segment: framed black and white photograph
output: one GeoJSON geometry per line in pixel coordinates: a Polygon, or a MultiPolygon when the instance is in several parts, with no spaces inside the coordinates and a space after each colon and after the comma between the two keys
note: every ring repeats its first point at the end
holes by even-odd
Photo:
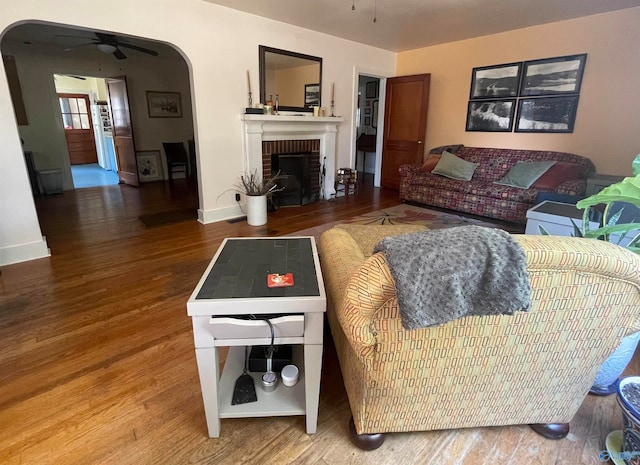
{"type": "Polygon", "coordinates": [[[304,89],[304,97],[305,107],[320,106],[320,84],[305,84],[304,89]]]}
{"type": "Polygon", "coordinates": [[[499,132],[509,132],[512,130],[515,107],[515,99],[506,99],[508,100],[478,101],[470,101],[468,105],[468,110],[466,127],[466,131],[499,132]]]}
{"type": "Polygon", "coordinates": [[[579,93],[583,75],[587,54],[576,55],[529,61],[524,62],[522,86],[520,96],[536,96],[566,94],[574,94],[579,93]]]}
{"type": "Polygon", "coordinates": [[[565,97],[555,97],[519,99],[517,122],[515,129],[516,132],[570,133],[573,132],[579,96],[567,96],[565,97]]]}
{"type": "Polygon", "coordinates": [[[149,118],[178,118],[182,117],[182,113],[180,93],[176,92],[166,92],[146,91],[149,118]]]}
{"type": "Polygon", "coordinates": [[[156,150],[150,150],[148,151],[137,151],[136,154],[138,169],[138,174],[140,182],[158,181],[164,179],[163,172],[163,168],[161,160],[160,151],[156,150]]]}
{"type": "Polygon", "coordinates": [[[366,83],[366,89],[365,94],[366,98],[377,98],[378,96],[378,81],[371,81],[366,83]]]}
{"type": "Polygon", "coordinates": [[[508,97],[516,97],[518,94],[520,82],[522,66],[522,62],[473,68],[470,95],[470,99],[492,99],[508,97]]]}

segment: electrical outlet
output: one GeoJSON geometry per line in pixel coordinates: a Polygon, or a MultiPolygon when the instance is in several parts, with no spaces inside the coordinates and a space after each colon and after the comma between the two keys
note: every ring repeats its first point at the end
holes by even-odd
{"type": "Polygon", "coordinates": [[[241,199],[241,197],[239,193],[236,193],[235,195],[235,199],[238,203],[241,199]]]}

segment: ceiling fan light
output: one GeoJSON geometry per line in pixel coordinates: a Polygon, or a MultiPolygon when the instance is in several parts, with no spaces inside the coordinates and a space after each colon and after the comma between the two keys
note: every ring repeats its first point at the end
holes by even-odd
{"type": "Polygon", "coordinates": [[[117,49],[118,48],[112,45],[103,43],[99,43],[98,45],[97,43],[97,47],[101,52],[108,53],[114,53],[117,49]]]}

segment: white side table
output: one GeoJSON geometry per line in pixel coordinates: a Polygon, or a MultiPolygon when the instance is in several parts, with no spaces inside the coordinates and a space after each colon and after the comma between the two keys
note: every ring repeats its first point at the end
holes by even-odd
{"type": "MultiPolygon", "coordinates": [[[[580,228],[582,227],[583,210],[576,208],[575,205],[549,201],[545,201],[528,210],[526,215],[527,219],[525,234],[534,235],[541,235],[540,227],[543,227],[550,235],[563,236],[572,236],[574,232],[574,228],[572,221],[580,228]]],[[[598,229],[599,223],[590,221],[590,229],[598,229]]]]}
{"type": "Polygon", "coordinates": [[[284,237],[280,238],[229,238],[224,240],[187,303],[187,312],[192,318],[195,348],[209,437],[218,437],[220,433],[220,418],[306,415],[306,430],[308,434],[316,433],[323,345],[323,314],[326,310],[326,297],[314,237],[284,237]],[[300,370],[298,383],[292,387],[284,386],[280,379],[274,392],[265,392],[261,387],[262,373],[250,373],[254,380],[259,401],[237,405],[230,405],[235,382],[243,372],[245,346],[270,345],[270,327],[263,321],[241,319],[236,317],[249,314],[259,317],[268,317],[275,314],[284,315],[271,320],[274,326],[275,344],[294,344],[293,362],[300,370]],[[293,272],[294,287],[267,288],[267,274],[293,272]],[[218,347],[228,346],[229,350],[222,375],[219,371],[218,347]]]}

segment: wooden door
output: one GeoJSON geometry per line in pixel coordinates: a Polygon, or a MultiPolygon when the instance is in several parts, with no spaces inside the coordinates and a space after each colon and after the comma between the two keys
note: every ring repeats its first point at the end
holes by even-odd
{"type": "Polygon", "coordinates": [[[126,81],[126,77],[119,77],[106,79],[109,96],[112,115],[112,132],[114,144],[116,161],[118,166],[118,172],[120,183],[136,186],[139,186],[138,169],[133,136],[126,81]]]}
{"type": "Polygon", "coordinates": [[[401,164],[422,163],[426,130],[430,78],[430,74],[421,74],[387,79],[385,106],[383,143],[381,173],[381,186],[386,188],[399,189],[400,179],[398,169],[401,164]]]}
{"type": "Polygon", "coordinates": [[[98,163],[90,106],[90,102],[88,96],[84,94],[71,94],[61,93],[57,94],[60,106],[70,162],[71,165],[87,164],[98,163]]]}

